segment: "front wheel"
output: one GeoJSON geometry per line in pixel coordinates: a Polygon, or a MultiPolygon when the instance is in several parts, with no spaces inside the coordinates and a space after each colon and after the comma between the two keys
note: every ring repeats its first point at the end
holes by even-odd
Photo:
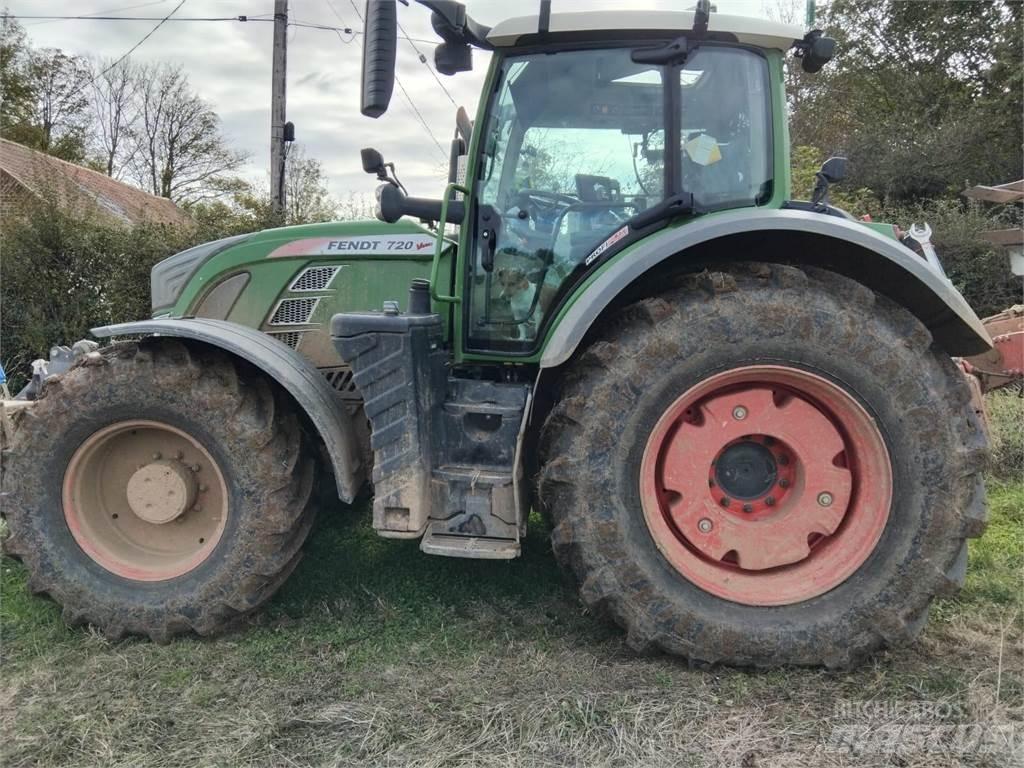
{"type": "Polygon", "coordinates": [[[932,597],[953,591],[963,582],[967,537],[980,535],[984,525],[984,435],[969,404],[969,394],[949,357],[932,348],[927,331],[905,310],[836,274],[771,265],[753,265],[697,278],[663,296],[626,307],[576,363],[542,435],[541,501],[552,522],[556,554],[580,582],[583,599],[625,626],[631,646],[658,648],[696,660],[747,665],[818,664],[846,667],[886,643],[907,642],[921,629],[932,597]]]}
{"type": "Polygon", "coordinates": [[[47,382],[39,401],[21,419],[4,463],[4,512],[10,532],[3,549],[26,563],[31,591],[47,594],[61,604],[68,624],[92,624],[114,639],[127,633],[147,635],[158,642],[191,630],[207,635],[225,629],[268,599],[296,565],[315,513],[309,503],[314,472],[291,401],[255,370],[214,349],[166,340],[148,340],[115,346],[47,382]]]}

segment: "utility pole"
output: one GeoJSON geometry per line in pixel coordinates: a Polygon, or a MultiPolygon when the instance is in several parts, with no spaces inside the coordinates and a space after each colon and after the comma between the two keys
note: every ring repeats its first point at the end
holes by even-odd
{"type": "Polygon", "coordinates": [[[286,79],[287,59],[287,38],[288,0],[275,0],[274,19],[271,113],[271,193],[272,213],[277,223],[283,223],[286,209],[285,168],[286,79]]]}

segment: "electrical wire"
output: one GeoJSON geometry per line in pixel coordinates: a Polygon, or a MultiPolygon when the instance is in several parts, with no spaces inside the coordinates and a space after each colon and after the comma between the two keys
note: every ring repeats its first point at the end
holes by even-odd
{"type": "Polygon", "coordinates": [[[419,60],[427,69],[432,75],[434,79],[454,106],[459,106],[438,75],[428,62],[425,55],[419,50],[412,38],[408,36],[400,22],[398,22],[398,27],[403,37],[409,42],[416,54],[419,60]]]}
{"type": "Polygon", "coordinates": [[[98,79],[113,69],[122,62],[143,44],[165,23],[171,18],[171,16],[185,4],[186,0],[181,0],[168,15],[164,17],[144,36],[124,54],[97,74],[92,76],[84,85],[83,87],[90,85],[98,79]]]}
{"type": "MultiPolygon", "coordinates": [[[[406,32],[399,21],[398,28],[403,38],[409,42],[420,61],[430,72],[437,83],[454,106],[458,107],[458,104],[434,70],[429,64],[425,56],[416,45],[417,39],[410,37],[406,32]]],[[[346,32],[350,30],[346,21],[337,10],[331,0],[324,0],[330,9],[346,29],[346,32]]],[[[435,41],[421,41],[429,44],[436,45],[435,41]]],[[[338,36],[346,43],[352,40],[345,41],[339,33],[338,36]]]]}
{"type": "MultiPolygon", "coordinates": [[[[61,16],[53,15],[44,16],[36,15],[23,15],[7,14],[9,18],[20,20],[29,19],[101,21],[143,21],[198,22],[274,22],[274,18],[264,18],[273,14],[224,16],[218,17],[181,17],[167,18],[151,16],[91,16],[81,15],[75,16],[65,15],[61,16]]],[[[364,31],[354,29],[348,26],[340,27],[296,20],[287,22],[289,26],[302,27],[347,34],[354,36],[362,35],[364,31]]],[[[437,45],[437,41],[428,39],[407,37],[408,40],[427,45],[437,45]]]]}
{"type": "MultiPolygon", "coordinates": [[[[98,11],[93,14],[86,14],[86,18],[95,15],[102,15],[110,13],[119,13],[125,11],[167,3],[167,0],[152,0],[149,2],[136,4],[129,6],[98,11]]],[[[25,26],[37,26],[51,23],[55,20],[41,21],[25,26]]]]}
{"type": "MultiPolygon", "coordinates": [[[[396,72],[394,73],[395,81],[399,87],[409,105],[438,149],[444,159],[448,160],[448,154],[433,132],[401,81],[396,72]]],[[[350,3],[361,23],[365,23],[362,16],[357,7],[354,0],[349,0],[350,3]]]]}

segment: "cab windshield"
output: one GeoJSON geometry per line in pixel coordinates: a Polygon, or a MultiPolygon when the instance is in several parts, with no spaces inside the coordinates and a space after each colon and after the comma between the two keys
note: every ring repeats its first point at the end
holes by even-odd
{"type": "Polygon", "coordinates": [[[527,350],[533,347],[543,321],[570,283],[579,278],[595,249],[628,233],[627,220],[658,203],[680,186],[693,194],[698,207],[708,209],[760,204],[770,195],[771,179],[767,68],[762,56],[740,48],[709,46],[696,49],[682,68],[633,63],[630,48],[569,51],[506,58],[483,137],[482,157],[477,165],[475,243],[471,265],[468,315],[470,348],[527,350]],[[679,125],[679,137],[666,142],[667,126],[679,125]],[[666,120],[666,103],[680,111],[675,121],[666,120]],[[676,162],[665,164],[671,145],[679,148],[676,162]],[[679,175],[667,179],[666,166],[679,175]],[[667,88],[678,89],[668,98],[667,88]]]}

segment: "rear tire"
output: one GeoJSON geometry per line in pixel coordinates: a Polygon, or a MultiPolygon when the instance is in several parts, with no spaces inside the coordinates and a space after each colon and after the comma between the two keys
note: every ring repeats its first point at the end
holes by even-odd
{"type": "MultiPolygon", "coordinates": [[[[967,538],[981,535],[986,516],[982,471],[987,454],[984,434],[969,401],[969,391],[950,358],[931,344],[930,334],[909,312],[854,282],[825,271],[753,264],[686,278],[681,286],[624,308],[606,324],[566,373],[563,390],[545,425],[541,439],[540,501],[553,526],[552,540],[557,559],[576,577],[585,603],[619,622],[636,650],[658,649],[697,661],[759,666],[800,665],[850,666],[883,645],[910,642],[923,627],[932,597],[957,591],[964,578],[967,538]],[[728,378],[740,371],[789,370],[797,381],[813,381],[812,404],[833,393],[847,404],[814,417],[826,432],[849,435],[848,428],[876,429],[885,462],[871,462],[870,441],[849,441],[835,462],[854,478],[847,516],[827,534],[812,533],[808,555],[760,553],[752,516],[768,522],[785,502],[731,504],[731,511],[750,536],[737,552],[702,551],[696,526],[672,540],[652,525],[651,498],[642,491],[659,422],[684,395],[724,375],[727,395],[748,386],[728,378]],[[875,534],[845,539],[862,553],[837,565],[814,554],[842,550],[816,549],[823,543],[840,542],[866,516],[875,534]],[[815,589],[805,585],[813,558],[828,578],[815,589]],[[733,588],[740,576],[755,586],[750,592],[733,588]],[[843,416],[859,409],[867,419],[846,422],[843,416]],[[884,493],[885,464],[891,469],[891,493],[884,493]]],[[[713,489],[725,453],[706,450],[699,432],[676,447],[690,459],[702,450],[706,461],[670,501],[675,504],[713,489]]],[[[717,492],[700,529],[721,530],[717,492]]],[[[802,466],[784,488],[798,489],[811,470],[802,466]]],[[[747,445],[741,463],[762,449],[747,445]]],[[[823,507],[833,504],[832,494],[817,499],[823,507]]]]}
{"type": "Polygon", "coordinates": [[[47,594],[63,606],[63,617],[70,625],[92,624],[113,640],[127,634],[143,634],[160,643],[191,629],[205,636],[223,630],[267,600],[294,569],[313,520],[313,468],[291,400],[255,370],[214,349],[163,339],[113,346],[47,383],[39,401],[23,415],[4,464],[5,515],[10,533],[3,550],[21,559],[28,570],[30,591],[47,594]]]}

